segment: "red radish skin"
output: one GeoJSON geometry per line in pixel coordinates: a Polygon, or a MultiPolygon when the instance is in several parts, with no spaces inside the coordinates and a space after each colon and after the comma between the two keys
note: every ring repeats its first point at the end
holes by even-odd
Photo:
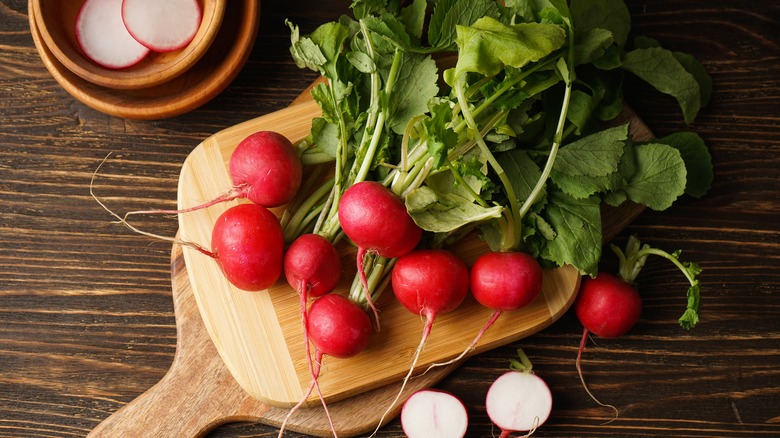
{"type": "Polygon", "coordinates": [[[170,52],[186,47],[193,39],[199,29],[202,19],[202,10],[197,0],[123,0],[121,10],[122,21],[133,38],[143,45],[156,52],[170,52]]]}
{"type": "Polygon", "coordinates": [[[363,264],[366,253],[371,252],[381,257],[392,258],[401,257],[414,249],[421,239],[422,229],[416,224],[408,213],[402,199],[380,183],[372,181],[363,181],[352,185],[344,193],[339,201],[338,216],[341,227],[347,237],[358,246],[357,257],[357,270],[366,295],[367,301],[373,312],[378,324],[378,312],[372,300],[363,264]]]}
{"type": "Polygon", "coordinates": [[[502,430],[500,438],[506,438],[513,432],[519,432],[534,431],[546,422],[552,410],[552,394],[544,380],[536,375],[529,372],[508,371],[496,379],[491,385],[488,391],[485,404],[487,413],[492,422],[502,430]]]}
{"type": "Polygon", "coordinates": [[[541,294],[543,279],[543,271],[540,265],[531,255],[520,252],[488,252],[479,256],[472,267],[470,273],[470,289],[472,294],[481,305],[494,310],[486,323],[480,330],[472,341],[460,355],[446,362],[433,364],[428,369],[448,365],[459,361],[472,351],[487,331],[498,319],[503,312],[516,310],[526,306],[535,300],[541,294]]]}
{"type": "Polygon", "coordinates": [[[452,394],[441,390],[425,389],[416,392],[409,397],[402,408],[400,419],[404,433],[409,438],[461,438],[465,436],[468,426],[468,413],[462,401],[452,394]]]}
{"type": "Polygon", "coordinates": [[[588,277],[583,280],[574,305],[575,313],[584,327],[582,336],[576,360],[576,366],[581,383],[590,397],[599,405],[611,408],[617,417],[618,411],[615,406],[603,403],[596,398],[588,388],[584,380],[581,365],[581,358],[584,351],[589,333],[606,338],[615,338],[624,335],[639,321],[642,309],[641,297],[635,287],[618,277],[606,272],[599,272],[595,278],[588,277]]]}
{"type": "Polygon", "coordinates": [[[344,233],[359,247],[373,252],[382,257],[395,258],[405,255],[416,247],[422,235],[422,230],[412,219],[408,213],[402,199],[378,182],[368,181],[363,181],[350,186],[343,195],[339,203],[338,217],[344,233]]]}
{"type": "Polygon", "coordinates": [[[266,289],[275,283],[281,274],[283,266],[284,248],[283,232],[277,217],[267,209],[256,204],[244,203],[231,207],[219,216],[212,231],[212,254],[229,282],[245,291],[257,291],[266,289]]]}
{"type": "Polygon", "coordinates": [[[606,272],[601,272],[594,278],[584,278],[575,303],[575,312],[579,320],[588,331],[600,337],[609,338],[620,337],[629,331],[639,320],[642,308],[642,303],[639,293],[633,286],[614,275],[606,272]]]}
{"type": "Polygon", "coordinates": [[[189,208],[178,210],[164,210],[160,209],[136,211],[126,213],[124,219],[131,215],[146,214],[183,214],[207,208],[220,203],[240,199],[246,199],[258,205],[268,208],[278,207],[292,200],[301,186],[303,169],[301,161],[289,139],[278,133],[271,131],[260,131],[250,135],[240,142],[231,155],[228,166],[233,188],[210,201],[189,208]]]}
{"type": "Polygon", "coordinates": [[[416,349],[408,372],[405,377],[398,393],[380,420],[377,430],[400,397],[413,372],[432,329],[436,316],[455,310],[464,300],[469,290],[469,272],[464,262],[452,252],[441,249],[423,249],[413,251],[397,259],[391,275],[392,290],[400,303],[413,314],[422,316],[426,319],[421,339],[416,349]]]}
{"type": "Polygon", "coordinates": [[[122,20],[122,0],[86,0],[78,12],[75,24],[75,38],[84,55],[97,64],[108,69],[124,69],[137,64],[149,54],[150,49],[139,43],[127,30],[122,20]]]}
{"type": "MultiPolygon", "coordinates": [[[[312,387],[316,389],[335,437],[336,432],[326,403],[318,383],[319,363],[315,366],[309,346],[309,329],[307,304],[309,297],[319,297],[329,293],[335,288],[339,281],[341,274],[340,256],[332,243],[322,236],[315,234],[304,234],[297,238],[290,246],[285,253],[284,260],[284,270],[286,279],[289,285],[298,292],[300,299],[300,310],[306,357],[311,379],[310,387],[299,403],[302,404],[311,393],[312,387]]],[[[285,424],[297,408],[289,412],[283,424],[285,424]]],[[[284,426],[280,430],[280,437],[284,430],[284,426]]]]}
{"type": "Polygon", "coordinates": [[[285,253],[284,262],[284,270],[287,282],[300,294],[309,297],[319,297],[332,291],[340,281],[341,271],[340,256],[332,243],[322,236],[317,234],[304,234],[297,238],[289,247],[285,253]]]}

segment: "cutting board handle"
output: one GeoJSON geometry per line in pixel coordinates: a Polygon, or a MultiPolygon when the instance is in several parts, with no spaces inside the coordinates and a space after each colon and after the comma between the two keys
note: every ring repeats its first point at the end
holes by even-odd
{"type": "Polygon", "coordinates": [[[189,287],[180,248],[174,248],[172,256],[172,278],[174,285],[184,285],[173,289],[173,295],[178,336],[176,351],[172,364],[165,376],[155,385],[106,419],[90,432],[89,437],[144,437],[169,438],[185,436],[190,437],[200,437],[222,424],[235,421],[254,421],[264,416],[270,407],[250,397],[243,391],[227,369],[207,333],[199,314],[195,298],[189,287]]]}

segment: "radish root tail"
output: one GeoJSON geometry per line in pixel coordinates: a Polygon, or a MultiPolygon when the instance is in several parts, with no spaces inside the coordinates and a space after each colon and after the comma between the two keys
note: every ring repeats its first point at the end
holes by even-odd
{"type": "Polygon", "coordinates": [[[477,344],[488,330],[502,314],[502,310],[495,310],[486,324],[482,328],[467,348],[456,357],[450,360],[449,361],[431,364],[422,374],[423,375],[432,369],[438,367],[450,365],[461,361],[469,353],[474,350],[477,344]]]}
{"type": "Polygon", "coordinates": [[[94,181],[100,169],[110,156],[110,152],[100,163],[93,173],[89,186],[89,191],[91,196],[104,210],[117,219],[117,222],[122,224],[135,233],[159,240],[166,241],[176,244],[192,248],[209,257],[216,258],[216,254],[201,246],[196,243],[179,239],[155,234],[141,230],[135,227],[106,206],[94,193],[94,181]]]}
{"type": "Polygon", "coordinates": [[[380,428],[383,424],[386,418],[395,406],[401,397],[405,389],[406,385],[410,379],[413,373],[422,351],[425,345],[432,328],[434,316],[429,314],[423,332],[420,342],[415,351],[411,366],[408,371],[396,396],[383,414],[378,423],[376,428],[369,438],[375,437],[380,428]]]}
{"type": "Polygon", "coordinates": [[[608,424],[617,419],[619,415],[619,410],[613,405],[604,403],[598,400],[590,390],[585,382],[581,367],[581,357],[588,339],[589,331],[584,328],[576,360],[576,369],[577,369],[579,378],[583,387],[592,400],[600,406],[609,408],[613,410],[615,414],[613,418],[603,423],[603,425],[608,424]]]}
{"type": "Polygon", "coordinates": [[[132,211],[125,213],[123,218],[125,221],[129,217],[134,215],[149,214],[164,214],[173,215],[189,213],[210,207],[217,204],[234,200],[243,197],[243,192],[241,187],[235,187],[208,202],[184,209],[176,209],[172,210],[168,209],[156,209],[132,211]]]}

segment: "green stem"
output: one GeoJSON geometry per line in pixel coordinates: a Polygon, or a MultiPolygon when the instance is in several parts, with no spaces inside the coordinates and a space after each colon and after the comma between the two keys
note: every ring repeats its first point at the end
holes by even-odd
{"type": "Polygon", "coordinates": [[[524,217],[532,206],[536,201],[545,185],[554,164],[562,139],[562,135],[567,116],[572,90],[572,86],[571,82],[567,82],[564,95],[562,107],[559,116],[556,132],[554,136],[554,140],[541,175],[532,191],[519,210],[519,216],[524,217]]]}
{"type": "Polygon", "coordinates": [[[463,89],[466,79],[465,75],[461,75],[458,79],[455,89],[461,106],[461,111],[463,116],[469,127],[476,136],[475,140],[478,146],[496,173],[501,182],[504,187],[510,205],[510,209],[507,226],[513,229],[511,233],[503,233],[502,240],[500,246],[502,251],[506,251],[514,248],[520,244],[519,238],[521,227],[521,216],[514,214],[518,209],[518,200],[514,192],[514,189],[505,172],[488,148],[472,115],[463,89]],[[503,237],[511,234],[508,240],[503,237]]]}

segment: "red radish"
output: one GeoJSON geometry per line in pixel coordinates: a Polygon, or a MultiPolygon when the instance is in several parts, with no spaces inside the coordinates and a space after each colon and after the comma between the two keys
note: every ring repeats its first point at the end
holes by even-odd
{"type": "Polygon", "coordinates": [[[191,42],[199,29],[202,18],[201,8],[197,0],[122,0],[121,14],[123,22],[130,34],[141,44],[156,52],[167,52],[181,49],[191,42]]]}
{"type": "Polygon", "coordinates": [[[678,258],[679,252],[671,253],[644,245],[634,236],[629,236],[625,252],[614,245],[609,245],[619,259],[618,276],[600,271],[594,278],[585,278],[582,282],[574,306],[576,314],[584,328],[576,360],[576,367],[583,386],[590,397],[598,404],[613,409],[617,417],[618,411],[615,406],[602,403],[591,393],[584,381],[581,366],[581,359],[589,333],[605,338],[615,338],[624,335],[639,321],[642,310],[642,299],[633,283],[644,265],[648,255],[658,255],[672,262],[683,272],[690,284],[687,294],[687,308],[678,321],[684,329],[691,329],[698,323],[700,304],[700,286],[696,277],[702,270],[694,263],[682,263],[678,258]]]}
{"type": "Polygon", "coordinates": [[[576,315],[584,327],[582,336],[576,360],[576,367],[580,380],[588,395],[598,404],[612,409],[617,417],[619,411],[615,406],[603,403],[594,396],[585,383],[581,366],[581,358],[590,332],[605,338],[615,338],[624,335],[639,321],[642,308],[641,299],[637,291],[631,284],[611,274],[604,272],[599,272],[597,276],[593,278],[587,277],[582,281],[574,307],[576,315]]]}
{"type": "Polygon", "coordinates": [[[280,206],[290,201],[295,195],[300,187],[302,179],[302,163],[292,143],[281,134],[270,131],[259,131],[250,135],[240,142],[231,155],[228,167],[233,188],[210,201],[183,210],[147,210],[125,213],[125,220],[129,215],[146,214],[173,214],[186,213],[206,208],[219,203],[239,199],[246,199],[256,204],[269,208],[280,206]]]}
{"type": "Polygon", "coordinates": [[[426,320],[421,339],[415,351],[410,368],[396,397],[380,420],[379,426],[400,397],[405,386],[412,374],[431,331],[435,318],[439,315],[455,310],[463,301],[468,293],[469,283],[468,269],[464,262],[450,251],[439,249],[419,249],[398,258],[391,275],[392,288],[397,299],[411,313],[424,316],[426,320]]]}
{"type": "Polygon", "coordinates": [[[278,218],[266,208],[255,204],[245,203],[231,207],[219,216],[212,231],[212,250],[210,255],[214,257],[228,280],[234,285],[242,290],[255,291],[266,289],[275,283],[280,275],[283,267],[284,247],[283,233],[278,218]]]}
{"type": "Polygon", "coordinates": [[[338,216],[341,227],[347,237],[358,246],[357,259],[357,270],[366,293],[367,302],[373,311],[378,323],[378,314],[372,300],[363,264],[366,253],[370,251],[382,257],[391,258],[401,257],[414,249],[420,241],[422,230],[411,218],[402,199],[380,183],[372,181],[364,181],[353,184],[346,190],[339,201],[338,216]]]}
{"type": "Polygon", "coordinates": [[[287,281],[299,294],[309,297],[319,297],[332,291],[338,283],[341,273],[340,256],[332,243],[322,236],[317,234],[304,234],[297,238],[286,251],[284,259],[284,269],[287,281]]]}
{"type": "Polygon", "coordinates": [[[642,308],[642,302],[639,294],[633,286],[612,274],[605,272],[601,272],[594,278],[584,278],[581,285],[575,304],[575,313],[587,332],[606,338],[614,338],[622,336],[630,330],[639,320],[642,308]]]}
{"type": "Polygon", "coordinates": [[[86,56],[94,62],[109,69],[122,69],[135,65],[147,56],[150,50],[135,39],[127,30],[122,20],[122,0],[86,0],[78,12],[75,25],[75,35],[78,45],[86,56]]]}
{"type": "MultiPolygon", "coordinates": [[[[308,316],[307,303],[309,297],[319,297],[331,292],[337,285],[341,275],[340,257],[333,244],[321,235],[313,234],[304,234],[297,238],[290,246],[285,253],[284,260],[284,270],[287,281],[298,293],[300,297],[300,309],[307,363],[312,380],[310,387],[299,404],[304,401],[315,387],[335,435],[335,430],[325,401],[317,381],[318,367],[314,366],[309,346],[308,316]]],[[[295,408],[288,413],[285,423],[295,410],[295,408]]],[[[282,426],[280,433],[284,430],[282,426]]]]}
{"type": "MultiPolygon", "coordinates": [[[[317,384],[322,356],[326,355],[337,358],[345,358],[352,357],[360,353],[368,346],[371,330],[371,323],[365,312],[355,303],[342,295],[334,294],[327,294],[316,299],[309,309],[307,329],[310,338],[315,347],[315,356],[313,360],[309,357],[312,380],[307,391],[297,405],[289,411],[280,428],[279,437],[281,438],[287,422],[292,415],[303,403],[317,384]]],[[[331,427],[335,434],[335,429],[325,406],[331,427]]]]}
{"type": "Polygon", "coordinates": [[[468,424],[468,415],[464,404],[454,395],[440,390],[426,389],[415,392],[409,397],[403,406],[400,419],[404,433],[409,438],[461,438],[465,436],[468,424]]]}
{"type": "Polygon", "coordinates": [[[512,432],[533,431],[545,423],[552,411],[552,395],[546,383],[538,376],[529,372],[517,371],[508,371],[496,379],[491,385],[488,391],[485,404],[487,413],[492,422],[502,430],[500,438],[508,437],[512,432]]]}
{"type": "Polygon", "coordinates": [[[531,303],[542,291],[543,271],[540,265],[531,255],[521,252],[488,252],[479,256],[471,269],[470,278],[470,285],[471,293],[480,304],[494,310],[491,316],[466,349],[458,356],[444,363],[432,364],[430,368],[451,364],[457,362],[474,349],[476,345],[486,332],[496,321],[504,311],[510,311],[519,309],[531,303]]]}

